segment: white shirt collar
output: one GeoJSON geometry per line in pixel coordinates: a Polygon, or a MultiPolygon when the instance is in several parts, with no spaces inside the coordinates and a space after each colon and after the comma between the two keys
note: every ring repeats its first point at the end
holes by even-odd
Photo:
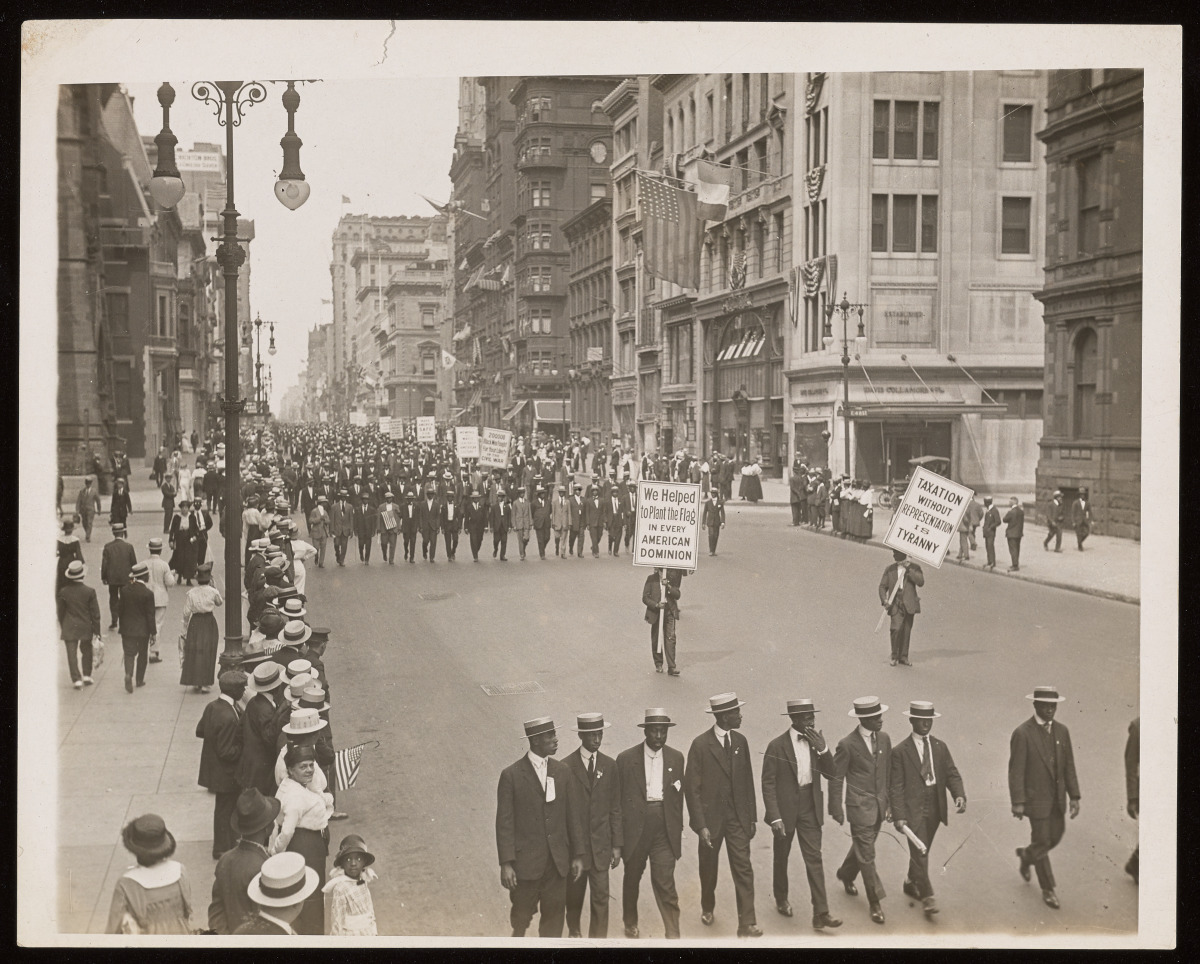
{"type": "Polygon", "coordinates": [[[580,750],[580,755],[585,769],[588,767],[591,760],[595,755],[595,751],[589,751],[581,745],[580,750]]]}
{"type": "Polygon", "coordinates": [[[644,752],[645,758],[652,760],[659,758],[662,752],[661,748],[656,751],[652,750],[647,744],[643,742],[644,752]]]}
{"type": "Polygon", "coordinates": [[[868,730],[859,724],[857,728],[860,735],[868,746],[870,746],[872,741],[873,731],[868,730]]]}
{"type": "Polygon", "coordinates": [[[546,770],[548,766],[548,757],[541,757],[531,750],[527,752],[527,757],[536,770],[546,770]]]}
{"type": "Polygon", "coordinates": [[[224,693],[219,693],[218,699],[226,701],[229,705],[234,706],[236,705],[234,700],[228,695],[224,693]]]}
{"type": "Polygon", "coordinates": [[[719,743],[724,744],[725,738],[728,734],[729,731],[723,729],[714,723],[713,730],[719,743]]]}

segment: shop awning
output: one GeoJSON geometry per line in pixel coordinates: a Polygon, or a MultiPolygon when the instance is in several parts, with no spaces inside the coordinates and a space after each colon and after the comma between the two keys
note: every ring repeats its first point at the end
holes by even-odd
{"type": "Polygon", "coordinates": [[[509,421],[515,418],[520,413],[527,403],[528,400],[521,400],[508,412],[502,416],[502,420],[509,421]]]}
{"type": "Polygon", "coordinates": [[[570,421],[571,409],[571,402],[567,400],[533,400],[535,422],[561,423],[570,421]]]}
{"type": "Polygon", "coordinates": [[[465,409],[466,412],[470,412],[479,407],[482,391],[480,388],[476,388],[471,395],[465,409]]]}
{"type": "MultiPolygon", "coordinates": [[[[889,403],[873,402],[850,403],[848,414],[850,418],[871,420],[912,418],[925,419],[951,418],[969,414],[986,414],[1005,411],[1007,407],[1003,404],[956,402],[933,403],[929,402],[893,402],[889,403]]],[[[842,402],[837,404],[837,416],[842,416],[842,402]]]]}

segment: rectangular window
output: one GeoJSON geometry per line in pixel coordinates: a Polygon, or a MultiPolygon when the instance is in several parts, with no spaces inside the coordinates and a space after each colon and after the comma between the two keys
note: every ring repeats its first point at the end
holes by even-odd
{"type": "Polygon", "coordinates": [[[893,158],[900,159],[916,159],[918,155],[917,150],[917,140],[918,102],[896,101],[893,106],[894,114],[893,158]]]}
{"type": "Polygon", "coordinates": [[[129,294],[124,292],[110,292],[105,295],[110,333],[114,336],[129,336],[129,294]]]}
{"type": "Polygon", "coordinates": [[[1003,162],[1031,162],[1032,126],[1033,105],[1017,105],[1005,104],[1004,109],[1003,122],[1003,162]]]}
{"type": "Polygon", "coordinates": [[[926,160],[937,160],[938,153],[939,104],[935,102],[925,102],[923,106],[922,129],[922,140],[921,157],[926,160]]]}
{"type": "Polygon", "coordinates": [[[118,420],[131,420],[133,411],[131,366],[129,362],[113,362],[113,381],[115,414],[118,420]]]}
{"type": "Polygon", "coordinates": [[[751,75],[747,73],[741,74],[741,89],[742,93],[741,112],[741,126],[744,131],[750,126],[750,97],[751,75]]]}
{"type": "Polygon", "coordinates": [[[765,225],[756,223],[754,229],[755,264],[757,277],[762,278],[765,273],[765,225]]]}
{"type": "Polygon", "coordinates": [[[938,222],[938,197],[934,195],[921,195],[921,252],[926,253],[932,253],[937,251],[938,222]]]}
{"type": "Polygon", "coordinates": [[[1031,199],[1024,197],[1004,197],[1002,201],[1002,225],[1001,254],[1030,254],[1030,231],[1031,199]]]}
{"type": "Polygon", "coordinates": [[[768,94],[769,88],[769,74],[765,73],[760,75],[760,95],[759,99],[760,103],[760,118],[765,120],[767,114],[769,109],[769,98],[768,94]]]}
{"type": "Polygon", "coordinates": [[[603,183],[594,183],[590,185],[590,199],[594,201],[606,198],[608,195],[607,185],[603,183]]]}
{"type": "Polygon", "coordinates": [[[743,190],[749,187],[753,183],[749,159],[749,148],[737,153],[735,162],[738,168],[740,188],[743,190]]]}
{"type": "Polygon", "coordinates": [[[811,211],[812,230],[809,248],[810,257],[815,258],[821,255],[820,243],[821,231],[821,213],[819,205],[814,204],[810,209],[811,211]]]}
{"type": "Polygon", "coordinates": [[[873,127],[873,146],[872,157],[886,160],[889,156],[889,137],[890,101],[876,100],[874,104],[873,127]]]}
{"type": "Polygon", "coordinates": [[[422,308],[421,315],[423,328],[430,329],[434,328],[435,324],[435,310],[431,307],[422,308]]]}
{"type": "Polygon", "coordinates": [[[822,162],[822,112],[816,112],[812,116],[811,159],[810,168],[819,166],[822,162]]]}
{"type": "Polygon", "coordinates": [[[876,194],[872,195],[871,246],[872,252],[888,252],[888,227],[887,223],[888,207],[888,195],[876,194]]]}
{"type": "Polygon", "coordinates": [[[534,334],[549,334],[551,330],[552,316],[551,308],[535,308],[530,311],[530,331],[534,334]]]}
{"type": "Polygon", "coordinates": [[[775,271],[783,271],[785,266],[784,259],[784,215],[781,213],[775,213],[773,221],[773,233],[775,240],[775,271]]]}
{"type": "Polygon", "coordinates": [[[158,307],[157,326],[159,336],[165,337],[168,335],[169,315],[167,307],[168,302],[166,294],[160,294],[158,297],[158,307]]]}
{"type": "Polygon", "coordinates": [[[731,139],[732,131],[733,109],[733,84],[732,75],[726,73],[724,81],[724,102],[723,106],[724,114],[724,136],[726,143],[731,139]]]}
{"type": "Polygon", "coordinates": [[[1099,250],[1100,174],[1100,156],[1092,156],[1079,163],[1077,167],[1078,189],[1078,228],[1077,251],[1079,256],[1095,255],[1099,250]]]}
{"type": "Polygon", "coordinates": [[[422,375],[432,375],[435,373],[434,364],[434,358],[432,354],[426,353],[422,355],[422,375]]]}
{"type": "Polygon", "coordinates": [[[754,179],[757,182],[761,182],[769,176],[768,165],[767,141],[764,137],[754,144],[754,162],[755,166],[754,179]]]}
{"type": "Polygon", "coordinates": [[[534,181],[531,186],[531,206],[537,208],[548,208],[550,205],[550,182],[546,181],[534,181]]]}
{"type": "Polygon", "coordinates": [[[714,96],[711,92],[706,95],[706,139],[710,140],[715,136],[714,119],[714,96]]]}
{"type": "Polygon", "coordinates": [[[891,251],[896,252],[916,252],[916,216],[917,200],[915,195],[893,195],[892,200],[892,244],[891,251]]]}
{"type": "Polygon", "coordinates": [[[873,118],[872,157],[880,159],[913,159],[936,160],[938,156],[940,105],[936,102],[897,101],[875,100],[873,118]]]}

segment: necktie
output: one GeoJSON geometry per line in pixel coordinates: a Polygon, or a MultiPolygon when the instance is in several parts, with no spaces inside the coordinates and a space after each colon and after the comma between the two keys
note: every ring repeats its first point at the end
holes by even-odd
{"type": "Polygon", "coordinates": [[[877,740],[875,732],[871,730],[871,750],[873,757],[877,752],[877,740]]]}
{"type": "Polygon", "coordinates": [[[596,758],[594,753],[590,758],[588,767],[589,781],[589,785],[594,785],[595,779],[595,772],[596,758]]]}
{"type": "Polygon", "coordinates": [[[921,766],[921,775],[926,784],[929,784],[933,777],[931,758],[931,745],[928,736],[923,738],[924,750],[921,766]]]}
{"type": "Polygon", "coordinates": [[[731,770],[732,768],[732,758],[731,745],[728,732],[723,737],[723,743],[725,754],[731,770]]]}

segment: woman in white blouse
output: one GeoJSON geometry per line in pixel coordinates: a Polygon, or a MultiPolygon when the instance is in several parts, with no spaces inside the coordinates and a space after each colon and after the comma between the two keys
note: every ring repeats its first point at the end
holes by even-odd
{"type": "MultiPolygon", "coordinates": [[[[333,810],[333,797],[330,793],[315,791],[311,786],[317,767],[314,747],[307,745],[288,746],[284,759],[287,775],[280,784],[276,795],[282,805],[277,820],[278,832],[271,849],[272,854],[287,851],[303,854],[306,865],[316,870],[322,888],[325,882],[328,853],[328,822],[333,810]]],[[[324,896],[319,887],[306,901],[304,909],[293,925],[298,934],[324,934],[324,896]]]]}
{"type": "Polygon", "coordinates": [[[181,666],[180,685],[192,687],[194,692],[207,693],[213,685],[219,640],[219,628],[213,611],[224,603],[220,590],[211,585],[212,562],[207,562],[197,567],[196,574],[199,585],[190,589],[186,598],[179,646],[181,666]]]}

